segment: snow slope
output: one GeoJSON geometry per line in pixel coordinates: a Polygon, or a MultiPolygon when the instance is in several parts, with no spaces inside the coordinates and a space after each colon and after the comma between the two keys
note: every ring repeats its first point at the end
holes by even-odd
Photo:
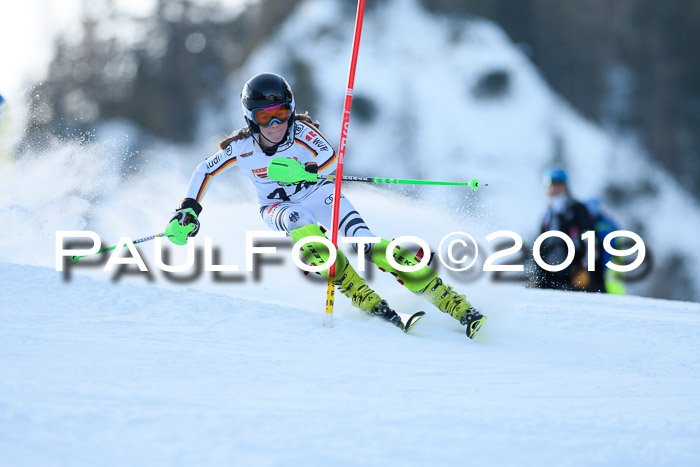
{"type": "MultiPolygon", "coordinates": [[[[202,139],[188,148],[164,144],[144,150],[140,173],[121,174],[127,136],[114,124],[94,142],[56,141],[0,170],[0,216],[3,220],[0,266],[0,465],[463,465],[686,465],[698,463],[700,426],[700,304],[639,298],[536,291],[496,282],[493,275],[450,272],[441,267],[440,274],[490,317],[477,342],[469,341],[456,321],[434,310],[378,272],[367,274],[373,286],[401,312],[425,307],[429,314],[411,336],[352,310],[344,297],[337,298],[334,328],[321,327],[325,286],[313,277],[304,277],[288,259],[289,244],[279,243],[279,259],[263,265],[260,274],[201,272],[166,275],[154,269],[153,242],[138,248],[152,273],[102,272],[103,263],[84,260],[65,275],[53,271],[57,230],[94,230],[110,245],[122,236],[139,237],[162,231],[196,164],[214,149],[218,131],[229,131],[240,104],[233,102],[225,118],[202,118],[202,139]]],[[[518,231],[526,241],[544,203],[539,171],[551,158],[553,133],[563,137],[575,190],[586,196],[605,187],[599,174],[608,166],[624,167],[618,182],[633,184],[654,173],[636,151],[585,122],[549,92],[525,57],[491,24],[428,18],[410,0],[391,0],[368,10],[355,94],[382,104],[375,124],[352,120],[347,172],[362,175],[461,179],[475,174],[490,185],[475,193],[460,189],[347,187],[346,192],[375,233],[387,238],[414,234],[435,247],[447,233],[462,230],[474,235],[482,248],[479,266],[494,249],[484,235],[503,228],[518,231]],[[434,77],[447,94],[461,97],[458,139],[446,137],[443,123],[422,118],[434,103],[442,115],[448,115],[453,101],[436,103],[422,92],[434,77]],[[513,79],[509,98],[482,103],[470,96],[470,85],[493,68],[508,68],[513,79]],[[395,136],[407,128],[444,137],[431,138],[427,147],[395,136]],[[426,37],[406,33],[422,27],[434,32],[426,37]],[[433,60],[416,74],[416,60],[433,60]]],[[[352,25],[327,28],[342,13],[336,3],[309,0],[232,82],[235,97],[245,76],[280,63],[293,36],[309,57],[323,61],[324,72],[315,84],[325,135],[336,142],[352,25]]],[[[244,265],[244,232],[265,229],[247,181],[233,171],[220,176],[205,198],[198,249],[208,235],[219,252],[219,263],[244,265]]],[[[664,219],[644,226],[643,236],[658,258],[693,242],[700,221],[697,206],[659,173],[659,195],[632,202],[627,215],[653,212],[664,219]],[[678,238],[667,240],[670,225],[678,238]]],[[[184,262],[185,249],[166,246],[172,265],[184,262]]],[[[693,268],[700,265],[695,252],[685,251],[693,268]]]]}
{"type": "MultiPolygon", "coordinates": [[[[353,98],[370,103],[370,118],[360,118],[360,105],[353,104],[345,172],[353,175],[466,181],[475,176],[487,184],[476,200],[463,196],[464,191],[435,187],[410,190],[470,222],[473,218],[492,231],[503,229],[516,231],[532,245],[547,203],[542,176],[548,166],[558,164],[568,169],[572,194],[581,200],[600,196],[604,207],[623,227],[639,234],[656,259],[657,271],[672,269],[678,273],[668,282],[669,273],[658,273],[629,286],[633,294],[679,298],[700,300],[700,253],[696,239],[700,226],[700,204],[676,185],[672,177],[649,157],[642,146],[629,135],[612,134],[586,119],[552,90],[528,57],[496,24],[477,18],[469,20],[427,13],[416,0],[388,0],[369,7],[365,14],[353,98]],[[508,83],[502,96],[483,97],[474,92],[479,82],[493,72],[506,74],[508,83]],[[688,285],[676,287],[682,279],[688,285]]],[[[238,97],[245,79],[262,71],[276,71],[290,78],[293,87],[300,69],[305,67],[313,92],[297,99],[298,108],[313,110],[312,114],[324,124],[321,129],[331,142],[339,142],[343,101],[352,41],[354,12],[345,1],[306,0],[230,81],[230,104],[217,120],[204,122],[201,132],[209,138],[213,127],[229,132],[231,124],[243,126],[238,97]]]]}
{"type": "MultiPolygon", "coordinates": [[[[541,181],[542,169],[556,160],[569,168],[573,194],[582,199],[596,194],[623,228],[637,232],[645,241],[652,273],[627,288],[633,294],[698,300],[700,296],[700,253],[696,239],[700,226],[700,205],[675,185],[671,177],[646,158],[643,148],[619,135],[611,135],[582,118],[547,86],[535,67],[497,26],[482,20],[465,20],[427,14],[415,0],[387,0],[367,9],[358,64],[354,98],[371,106],[370,117],[361,118],[357,102],[351,122],[345,174],[464,181],[476,176],[486,185],[476,194],[454,187],[389,187],[384,193],[407,195],[394,205],[392,228],[376,232],[385,236],[408,234],[415,224],[440,226],[434,240],[451,231],[423,213],[413,213],[412,200],[422,199],[456,222],[451,223],[481,239],[500,229],[516,231],[531,248],[547,201],[541,181]],[[510,82],[504,95],[488,99],[474,95],[475,84],[493,71],[506,73],[510,82]]],[[[131,155],[128,146],[141,132],[128,125],[111,122],[96,125],[95,142],[57,141],[25,154],[13,166],[0,168],[0,216],[14,226],[0,244],[0,261],[52,266],[55,230],[89,229],[98,232],[108,244],[127,234],[134,238],[161,231],[170,212],[182,197],[194,166],[213,152],[220,137],[243,124],[238,97],[243,81],[262,70],[282,72],[295,86],[299,69],[308,70],[311,91],[299,89],[299,108],[311,107],[331,143],[339,141],[340,119],[349,60],[354,12],[348,2],[306,0],[230,81],[230,102],[216,108],[203,108],[198,140],[188,147],[153,141],[140,154],[140,173],[121,174],[131,155]]],[[[248,228],[265,229],[260,219],[251,213],[253,197],[248,181],[230,172],[218,179],[204,200],[204,232],[217,235],[220,243],[248,228]]],[[[363,216],[382,216],[371,196],[385,196],[365,187],[357,188],[368,201],[363,216]]]]}
{"type": "Polygon", "coordinates": [[[4,292],[0,328],[0,463],[5,466],[60,465],[526,465],[694,465],[700,458],[700,305],[654,299],[526,290],[501,286],[489,304],[489,319],[477,342],[467,340],[456,321],[431,310],[412,335],[406,335],[387,324],[340,306],[332,329],[322,327],[320,308],[275,305],[191,290],[172,290],[95,280],[78,273],[69,281],[49,268],[2,263],[0,274],[4,292]]]}

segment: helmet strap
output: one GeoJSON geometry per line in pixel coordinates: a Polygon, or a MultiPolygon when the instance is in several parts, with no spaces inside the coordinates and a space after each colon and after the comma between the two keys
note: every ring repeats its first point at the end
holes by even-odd
{"type": "MultiPolygon", "coordinates": [[[[269,156],[274,155],[279,147],[281,142],[275,143],[271,146],[267,147],[263,147],[259,140],[258,139],[258,143],[265,154],[269,156]]],[[[261,133],[259,133],[260,137],[265,139],[266,140],[271,143],[273,143],[261,133]]],[[[282,140],[283,141],[287,138],[288,134],[289,133],[285,133],[285,135],[282,140]]]]}
{"type": "MultiPolygon", "coordinates": [[[[258,144],[266,155],[270,156],[275,154],[279,148],[283,143],[289,139],[290,134],[290,130],[294,124],[294,114],[289,118],[288,123],[287,130],[281,141],[275,143],[264,136],[260,130],[260,126],[246,117],[247,122],[248,120],[249,127],[252,131],[252,137],[258,144]],[[261,144],[260,139],[255,137],[256,133],[262,138],[271,143],[273,143],[273,146],[265,147],[261,144]]],[[[292,144],[288,144],[284,149],[290,148],[292,144]]]]}

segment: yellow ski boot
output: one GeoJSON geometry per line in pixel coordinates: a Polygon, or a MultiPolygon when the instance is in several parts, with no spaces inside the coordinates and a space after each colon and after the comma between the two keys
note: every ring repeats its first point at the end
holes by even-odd
{"type": "MultiPolygon", "coordinates": [[[[352,305],[371,315],[380,317],[404,330],[404,326],[398,314],[389,307],[388,303],[379,296],[354,269],[341,251],[337,249],[336,265],[336,278],[334,282],[339,288],[340,293],[351,299],[352,305]]],[[[308,242],[302,250],[302,254],[311,264],[319,265],[324,263],[329,259],[328,247],[320,243],[308,242]]],[[[295,242],[307,236],[323,236],[323,233],[317,225],[309,225],[291,231],[290,235],[295,242]]],[[[328,278],[328,270],[321,273],[328,278]]]]}
{"type": "Polygon", "coordinates": [[[460,295],[450,286],[445,284],[439,277],[435,277],[428,285],[425,289],[417,293],[425,298],[433,304],[440,310],[450,315],[466,326],[466,334],[472,340],[486,319],[486,318],[471,305],[464,295],[460,295]]]}

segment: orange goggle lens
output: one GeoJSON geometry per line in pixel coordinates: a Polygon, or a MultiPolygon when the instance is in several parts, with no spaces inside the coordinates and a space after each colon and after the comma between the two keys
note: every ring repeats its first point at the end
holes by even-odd
{"type": "Polygon", "coordinates": [[[270,126],[273,122],[284,123],[291,117],[291,109],[289,103],[282,104],[253,110],[253,119],[256,124],[265,127],[270,126]]]}

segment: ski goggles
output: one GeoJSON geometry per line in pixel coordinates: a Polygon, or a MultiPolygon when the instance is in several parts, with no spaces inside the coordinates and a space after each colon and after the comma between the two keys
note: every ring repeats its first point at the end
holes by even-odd
{"type": "Polygon", "coordinates": [[[286,122],[291,116],[291,108],[289,103],[285,103],[276,105],[252,110],[253,121],[260,126],[265,127],[269,127],[272,123],[276,122],[281,124],[286,122]]]}

